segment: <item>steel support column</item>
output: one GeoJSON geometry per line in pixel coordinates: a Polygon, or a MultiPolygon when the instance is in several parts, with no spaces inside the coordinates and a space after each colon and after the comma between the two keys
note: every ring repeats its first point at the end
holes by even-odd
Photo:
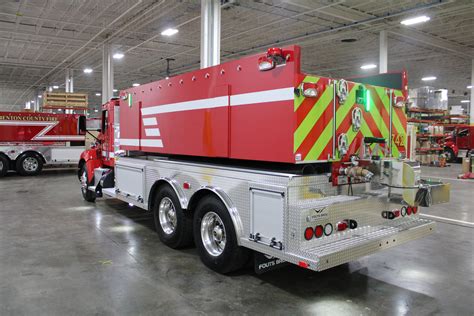
{"type": "Polygon", "coordinates": [[[102,74],[102,104],[108,102],[113,96],[113,85],[114,77],[113,64],[112,57],[111,46],[107,44],[103,44],[103,49],[102,74]]]}
{"type": "Polygon", "coordinates": [[[379,41],[379,73],[387,73],[388,69],[388,42],[387,33],[384,29],[380,32],[379,41]]]}
{"type": "Polygon", "coordinates": [[[221,11],[220,0],[201,0],[201,38],[200,42],[201,46],[201,68],[204,68],[220,64],[220,52],[221,30],[221,11]]]}
{"type": "Polygon", "coordinates": [[[471,64],[471,80],[470,87],[471,85],[470,94],[469,113],[470,119],[470,125],[474,125],[474,59],[472,59],[471,64]]]}

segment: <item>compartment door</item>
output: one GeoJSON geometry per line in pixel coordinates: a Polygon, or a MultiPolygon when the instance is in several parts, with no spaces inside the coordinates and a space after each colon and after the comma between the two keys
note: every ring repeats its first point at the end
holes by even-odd
{"type": "Polygon", "coordinates": [[[251,229],[251,237],[254,241],[264,243],[276,248],[283,249],[285,196],[283,191],[276,191],[250,187],[251,229]]]}

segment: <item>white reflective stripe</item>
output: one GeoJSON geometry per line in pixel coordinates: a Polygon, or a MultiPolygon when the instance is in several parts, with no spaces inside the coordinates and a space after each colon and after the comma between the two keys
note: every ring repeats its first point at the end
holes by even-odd
{"type": "Polygon", "coordinates": [[[0,121],[0,125],[22,126],[38,126],[55,125],[59,122],[56,121],[49,122],[45,121],[37,122],[38,121],[0,121]]]}
{"type": "Polygon", "coordinates": [[[46,136],[36,136],[31,140],[75,140],[80,141],[85,140],[85,136],[70,136],[52,135],[48,135],[46,136]]]}
{"type": "Polygon", "coordinates": [[[119,139],[119,145],[132,146],[139,146],[139,139],[122,139],[124,138],[119,139]]]}
{"type": "Polygon", "coordinates": [[[120,139],[120,145],[127,146],[139,146],[141,143],[141,146],[148,147],[163,147],[163,143],[162,140],[156,139],[120,139]]]}
{"type": "Polygon", "coordinates": [[[114,153],[113,152],[109,152],[107,156],[107,152],[106,151],[102,151],[102,156],[105,157],[113,158],[114,157],[114,153]]]}
{"type": "Polygon", "coordinates": [[[140,141],[142,146],[147,147],[163,147],[163,145],[162,140],[148,139],[141,139],[140,141]]]}
{"type": "Polygon", "coordinates": [[[160,130],[157,128],[151,128],[149,129],[145,129],[145,132],[146,136],[160,136],[160,130]]]}
{"type": "MultiPolygon", "coordinates": [[[[142,115],[148,115],[183,111],[201,109],[207,109],[228,106],[229,104],[227,95],[219,97],[181,102],[143,108],[141,110],[142,115]]],[[[294,88],[291,87],[277,89],[260,91],[256,92],[233,95],[230,96],[230,105],[233,106],[270,102],[290,100],[294,100],[294,88]]],[[[149,126],[145,122],[146,118],[144,120],[144,125],[149,126]]]]}
{"type": "Polygon", "coordinates": [[[191,110],[202,109],[214,108],[228,106],[228,95],[219,97],[204,99],[195,100],[162,105],[149,107],[141,109],[142,115],[146,115],[175,112],[191,110]]]}
{"type": "Polygon", "coordinates": [[[152,118],[143,118],[143,122],[144,126],[156,126],[158,124],[156,118],[154,117],[150,117],[152,118]]]}
{"type": "Polygon", "coordinates": [[[290,100],[294,99],[294,87],[289,87],[285,88],[278,89],[261,91],[257,92],[234,95],[230,95],[230,105],[233,106],[260,103],[281,101],[290,100]]]}

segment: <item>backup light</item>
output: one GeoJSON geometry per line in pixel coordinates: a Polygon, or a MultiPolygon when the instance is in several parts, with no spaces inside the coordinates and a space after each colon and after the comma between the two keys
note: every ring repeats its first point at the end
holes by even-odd
{"type": "Polygon", "coordinates": [[[420,16],[403,20],[400,23],[407,26],[426,22],[430,20],[430,17],[423,15],[424,16],[420,16]]]}
{"type": "Polygon", "coordinates": [[[275,64],[271,58],[264,56],[263,56],[259,58],[258,62],[258,66],[260,71],[265,71],[273,69],[275,66],[275,64]]]}
{"type": "Polygon", "coordinates": [[[333,227],[331,223],[327,223],[324,227],[324,234],[327,236],[331,235],[333,231],[333,227]]]}
{"type": "Polygon", "coordinates": [[[177,29],[173,28],[169,28],[161,32],[161,35],[166,36],[171,36],[176,34],[180,31],[177,29]]]}
{"type": "Polygon", "coordinates": [[[304,96],[307,97],[312,97],[314,98],[318,96],[317,84],[315,83],[302,83],[301,85],[301,89],[304,96]]]}
{"type": "Polygon", "coordinates": [[[262,71],[270,70],[276,67],[276,65],[284,64],[288,56],[284,56],[283,51],[281,48],[272,47],[274,48],[268,48],[266,56],[263,56],[258,59],[258,62],[259,70],[262,71]]]}

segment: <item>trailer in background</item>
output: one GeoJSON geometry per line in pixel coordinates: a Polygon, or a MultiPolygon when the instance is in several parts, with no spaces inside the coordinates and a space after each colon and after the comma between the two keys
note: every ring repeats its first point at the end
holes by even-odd
{"type": "Polygon", "coordinates": [[[40,173],[44,166],[56,166],[73,165],[78,163],[78,157],[84,149],[85,134],[79,130],[85,130],[85,117],[80,115],[74,114],[33,113],[27,112],[0,112],[0,176],[4,176],[10,169],[16,171],[22,175],[36,175],[40,173]]]}

